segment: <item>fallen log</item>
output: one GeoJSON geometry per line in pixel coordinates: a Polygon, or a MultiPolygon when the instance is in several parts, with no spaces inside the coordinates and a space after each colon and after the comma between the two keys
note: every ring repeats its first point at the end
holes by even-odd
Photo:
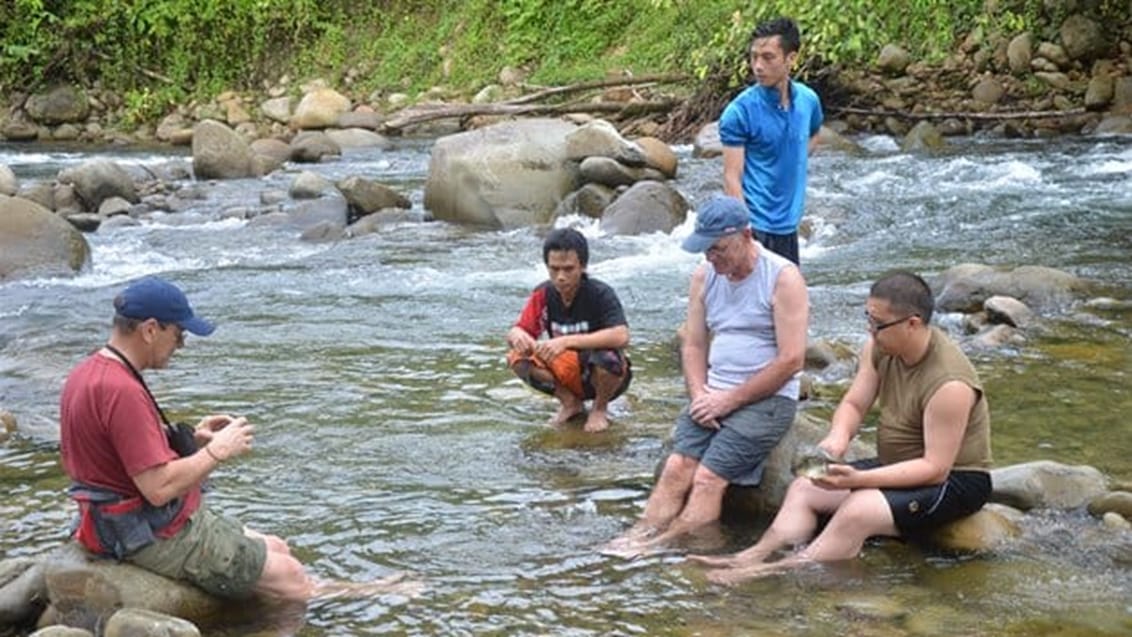
{"type": "Polygon", "coordinates": [[[673,109],[680,101],[672,99],[640,102],[622,102],[570,103],[553,105],[496,103],[488,104],[462,104],[410,107],[382,123],[382,132],[389,134],[397,134],[402,129],[409,126],[442,119],[463,118],[481,115],[558,115],[568,113],[582,113],[591,114],[598,113],[613,114],[617,117],[632,117],[644,114],[667,111],[673,109]]]}
{"type": "Polygon", "coordinates": [[[1037,119],[1081,115],[1087,112],[1083,107],[1074,108],[1069,110],[1049,111],[1024,111],[989,113],[985,112],[941,112],[919,113],[850,107],[834,107],[829,110],[842,114],[854,114],[868,116],[891,117],[914,120],[947,119],[953,118],[957,119],[984,120],[990,121],[1022,119],[1037,119]]]}
{"type": "Polygon", "coordinates": [[[569,85],[546,88],[515,98],[499,102],[503,104],[525,104],[548,97],[599,88],[648,85],[685,82],[694,79],[690,76],[679,74],[663,74],[659,75],[648,75],[636,77],[625,77],[588,81],[569,85]]]}

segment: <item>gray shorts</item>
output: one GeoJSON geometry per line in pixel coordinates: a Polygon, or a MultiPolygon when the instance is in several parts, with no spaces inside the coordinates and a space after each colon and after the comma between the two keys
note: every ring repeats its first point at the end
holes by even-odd
{"type": "Polygon", "coordinates": [[[779,442],[793,423],[797,408],[797,401],[776,395],[755,403],[746,405],[729,414],[720,421],[721,427],[718,431],[697,425],[691,418],[687,406],[681,413],[677,421],[674,436],[674,452],[697,460],[714,473],[732,484],[744,486],[757,486],[761,481],[765,459],[779,442]]]}

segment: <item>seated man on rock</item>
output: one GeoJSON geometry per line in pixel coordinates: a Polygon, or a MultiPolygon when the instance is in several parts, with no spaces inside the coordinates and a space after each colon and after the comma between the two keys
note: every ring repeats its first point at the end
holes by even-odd
{"type": "Polygon", "coordinates": [[[629,330],[621,302],[611,287],[587,274],[588,245],[584,235],[571,228],[553,230],[544,240],[543,255],[549,278],[534,289],[514,326],[509,330],[506,339],[509,346],[508,365],[521,379],[535,389],[555,397],[561,405],[550,423],[557,426],[584,412],[584,400],[593,400],[592,407],[583,426],[588,433],[608,429],[607,405],[627,389],[632,378],[630,362],[623,350],[629,344],[629,330]],[[549,337],[538,341],[543,332],[549,337]]]}
{"type": "Polygon", "coordinates": [[[808,297],[805,282],[796,264],[765,248],[753,237],[746,208],[740,200],[722,195],[713,197],[699,208],[694,231],[683,243],[684,250],[705,254],[707,261],[692,274],[681,354],[684,377],[690,401],[676,421],[673,452],[668,456],[659,479],[646,504],[643,517],[628,533],[610,543],[603,552],[631,559],[719,520],[724,493],[729,484],[752,486],[760,484],[765,460],[789,429],[795,417],[806,344],[808,297]]]}
{"type": "Polygon", "coordinates": [[[80,508],[74,539],[93,554],[122,560],[173,579],[188,581],[218,597],[243,597],[255,594],[286,601],[306,601],[312,594],[312,582],[283,539],[250,531],[237,521],[213,512],[203,504],[202,483],[220,464],[250,451],[255,427],[244,418],[211,414],[194,427],[170,425],[141,375],[142,370],[166,368],[174,352],[185,344],[185,331],[204,337],[213,332],[215,325],[195,315],[181,289],[155,276],[135,281],[113,300],[115,313],[109,342],[78,364],[65,381],[60,402],[62,464],[73,482],[69,492],[80,508]]]}
{"type": "Polygon", "coordinates": [[[862,350],[856,377],[834,413],[829,434],[818,445],[833,458],[841,458],[874,402],[880,406],[876,458],[829,466],[823,475],[795,478],[773,523],[754,546],[730,556],[694,556],[690,559],[715,568],[706,575],[711,581],[730,583],[807,563],[843,560],[857,556],[867,538],[875,536],[917,537],[979,510],[991,495],[991,454],[988,404],[976,372],[964,353],[940,329],[930,326],[934,303],[930,288],[918,275],[900,271],[883,276],[872,286],[865,307],[869,337],[862,350]],[[777,561],[766,561],[779,550],[811,541],[799,551],[777,561]],[[815,538],[821,519],[829,521],[815,538]]]}

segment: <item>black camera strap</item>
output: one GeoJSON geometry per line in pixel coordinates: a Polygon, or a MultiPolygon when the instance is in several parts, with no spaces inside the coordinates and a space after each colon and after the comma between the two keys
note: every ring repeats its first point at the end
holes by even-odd
{"type": "Polygon", "coordinates": [[[157,411],[163,423],[167,429],[172,429],[172,425],[169,422],[165,414],[148,387],[143,377],[126,356],[118,349],[108,343],[103,346],[118,358],[128,369],[134,377],[142,386],[146,394],[157,411]]]}

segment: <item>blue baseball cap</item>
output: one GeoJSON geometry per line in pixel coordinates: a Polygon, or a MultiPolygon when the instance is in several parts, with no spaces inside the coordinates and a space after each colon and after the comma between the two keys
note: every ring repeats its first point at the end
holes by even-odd
{"type": "Polygon", "coordinates": [[[176,286],[158,277],[148,276],[132,283],[113,300],[115,312],[123,317],[141,320],[154,319],[161,323],[174,323],[187,331],[199,336],[207,336],[215,330],[214,324],[195,315],[184,293],[176,286]]]}
{"type": "Polygon", "coordinates": [[[749,227],[748,213],[743,202],[733,197],[716,194],[699,206],[694,231],[682,242],[682,248],[686,251],[694,253],[704,252],[723,236],[739,232],[749,227]]]}

